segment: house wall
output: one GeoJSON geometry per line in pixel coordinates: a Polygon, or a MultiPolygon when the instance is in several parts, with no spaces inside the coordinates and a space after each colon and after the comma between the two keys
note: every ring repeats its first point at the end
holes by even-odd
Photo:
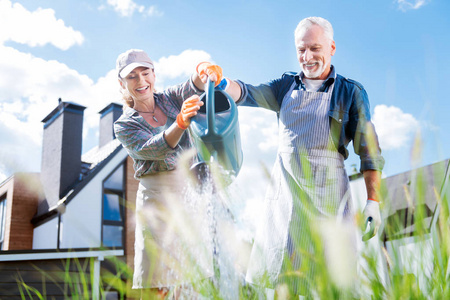
{"type": "Polygon", "coordinates": [[[427,279],[432,278],[434,266],[433,242],[432,239],[431,234],[427,234],[420,238],[414,236],[386,242],[387,252],[398,268],[393,268],[394,272],[398,271],[401,273],[393,275],[403,275],[412,274],[414,275],[421,290],[426,292],[426,288],[430,286],[427,283],[427,279]]]}
{"type": "Polygon", "coordinates": [[[4,242],[0,250],[8,250],[9,243],[10,237],[11,209],[12,204],[13,188],[13,177],[11,177],[6,180],[0,187],[0,195],[5,196],[6,200],[6,210],[4,234],[4,242]]]}
{"type": "Polygon", "coordinates": [[[90,267],[88,258],[79,258],[76,262],[64,260],[39,260],[0,262],[0,294],[2,299],[23,299],[20,294],[29,295],[31,299],[39,299],[38,295],[41,294],[47,299],[69,299],[81,292],[87,299],[92,295],[90,279],[90,267]],[[64,278],[71,278],[72,282],[65,281],[64,278]],[[87,282],[86,286],[87,290],[83,289],[84,282],[87,282]],[[26,286],[30,287],[28,293],[26,286]]]}
{"type": "Polygon", "coordinates": [[[134,178],[133,160],[128,156],[126,164],[126,202],[127,200],[126,209],[126,224],[125,228],[126,232],[126,247],[125,252],[127,264],[129,270],[134,270],[134,254],[135,232],[135,207],[137,190],[138,190],[139,181],[134,178]]]}
{"type": "Polygon", "coordinates": [[[49,221],[35,228],[33,234],[33,238],[32,249],[57,249],[58,222],[58,216],[49,221]]]}
{"type": "Polygon", "coordinates": [[[119,299],[118,293],[111,284],[121,279],[120,272],[113,272],[118,268],[114,265],[117,258],[120,262],[123,258],[123,250],[97,250],[63,251],[58,250],[42,251],[31,250],[27,251],[11,251],[0,255],[0,299],[51,299],[119,299]],[[116,298],[102,298],[107,294],[116,298]]]}
{"type": "Polygon", "coordinates": [[[102,211],[102,184],[104,180],[127,156],[126,152],[123,148],[119,153],[114,156],[89,182],[67,205],[65,212],[61,215],[60,242],[60,248],[92,248],[101,247],[102,211]]]}
{"type": "Polygon", "coordinates": [[[6,210],[5,231],[4,244],[1,250],[28,250],[32,249],[33,231],[33,227],[30,221],[36,212],[39,199],[42,195],[42,188],[40,183],[39,174],[35,173],[17,173],[0,188],[0,195],[6,194],[6,210]]]}
{"type": "MultiPolygon", "coordinates": [[[[127,156],[126,151],[123,149],[118,153],[83,187],[81,191],[70,200],[62,211],[61,215],[59,249],[76,248],[97,248],[101,246],[102,212],[102,185],[104,180],[127,156]]],[[[58,218],[54,218],[45,223],[34,228],[33,249],[56,249],[58,240],[58,218]]]]}
{"type": "Polygon", "coordinates": [[[15,175],[14,180],[14,185],[13,200],[11,214],[11,222],[10,233],[14,238],[9,241],[9,250],[27,250],[32,248],[33,232],[33,226],[30,221],[36,212],[39,198],[42,197],[42,189],[39,174],[27,174],[21,173],[15,175]]]}
{"type": "MultiPolygon", "coordinates": [[[[103,172],[101,172],[87,184],[67,205],[65,211],[61,216],[60,231],[60,248],[81,248],[100,247],[101,243],[102,191],[102,186],[103,172]]],[[[111,169],[108,165],[105,171],[111,169]]]]}

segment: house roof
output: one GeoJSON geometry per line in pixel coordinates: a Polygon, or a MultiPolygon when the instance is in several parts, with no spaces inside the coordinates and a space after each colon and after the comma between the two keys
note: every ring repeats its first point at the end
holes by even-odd
{"type": "Polygon", "coordinates": [[[59,200],[57,205],[40,211],[35,215],[31,221],[34,225],[38,225],[47,221],[57,216],[58,211],[66,205],[82,190],[85,185],[89,183],[92,178],[116,155],[123,149],[120,143],[117,139],[114,139],[100,148],[96,146],[82,156],[82,170],[80,175],[80,181],[76,184],[72,190],[71,190],[59,200]]]}
{"type": "Polygon", "coordinates": [[[88,169],[91,171],[99,164],[109,157],[121,144],[120,143],[117,139],[114,139],[102,147],[100,148],[97,146],[93,148],[83,155],[82,156],[82,163],[88,165],[88,169]]]}
{"type": "Polygon", "coordinates": [[[445,184],[446,179],[449,175],[449,165],[450,159],[442,161],[406,172],[385,178],[383,181],[383,189],[382,193],[387,208],[384,212],[386,220],[385,235],[385,239],[389,240],[412,235],[417,231],[415,219],[420,214],[425,226],[427,230],[431,229],[433,219],[438,206],[438,200],[442,195],[444,189],[448,189],[445,184]]]}

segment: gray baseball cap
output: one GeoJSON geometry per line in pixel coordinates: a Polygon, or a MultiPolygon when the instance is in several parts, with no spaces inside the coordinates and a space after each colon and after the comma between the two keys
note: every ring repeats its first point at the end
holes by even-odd
{"type": "Polygon", "coordinates": [[[137,67],[146,67],[154,69],[154,65],[152,61],[149,57],[143,50],[135,49],[131,49],[119,55],[116,62],[116,69],[119,77],[124,78],[133,70],[137,67]]]}

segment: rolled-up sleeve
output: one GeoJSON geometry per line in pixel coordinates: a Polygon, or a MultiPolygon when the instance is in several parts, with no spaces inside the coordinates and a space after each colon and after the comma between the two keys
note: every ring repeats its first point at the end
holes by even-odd
{"type": "Polygon", "coordinates": [[[361,164],[360,168],[361,172],[368,170],[373,170],[382,171],[385,161],[381,154],[378,138],[373,124],[370,119],[370,107],[367,92],[362,88],[355,88],[353,93],[354,101],[350,111],[350,118],[348,127],[346,131],[350,133],[353,143],[355,153],[360,157],[361,164]]]}
{"type": "MultiPolygon", "coordinates": [[[[237,105],[256,107],[260,107],[268,109],[279,113],[281,103],[284,97],[289,90],[291,86],[294,81],[294,77],[293,73],[288,72],[283,74],[280,78],[266,82],[257,86],[254,86],[250,84],[244,84],[245,88],[240,87],[243,91],[242,100],[237,101],[237,105]]],[[[240,85],[244,83],[238,81],[240,85]]]]}
{"type": "Polygon", "coordinates": [[[177,151],[177,147],[172,149],[167,143],[164,137],[164,132],[159,133],[154,135],[140,127],[138,123],[134,123],[127,121],[126,124],[119,121],[115,123],[114,128],[117,137],[132,158],[140,160],[164,160],[167,156],[169,154],[177,151]]]}
{"type": "Polygon", "coordinates": [[[165,107],[167,115],[175,119],[180,110],[183,102],[187,99],[193,95],[201,95],[204,91],[197,88],[193,82],[192,77],[184,83],[179,85],[172,86],[162,92],[161,96],[162,98],[162,102],[167,103],[169,102],[173,104],[165,107]]]}

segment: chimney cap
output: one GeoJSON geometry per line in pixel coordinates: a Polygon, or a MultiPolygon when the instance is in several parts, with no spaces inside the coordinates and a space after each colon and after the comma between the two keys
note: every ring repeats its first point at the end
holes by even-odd
{"type": "Polygon", "coordinates": [[[86,107],[72,102],[67,102],[61,101],[57,107],[48,115],[40,122],[47,123],[49,123],[62,113],[63,111],[67,110],[76,113],[83,114],[84,109],[86,109],[86,107]]]}
{"type": "Polygon", "coordinates": [[[123,105],[112,102],[113,103],[108,104],[108,105],[98,112],[101,116],[102,117],[110,111],[113,110],[117,109],[118,110],[122,110],[123,106],[123,105]]]}

